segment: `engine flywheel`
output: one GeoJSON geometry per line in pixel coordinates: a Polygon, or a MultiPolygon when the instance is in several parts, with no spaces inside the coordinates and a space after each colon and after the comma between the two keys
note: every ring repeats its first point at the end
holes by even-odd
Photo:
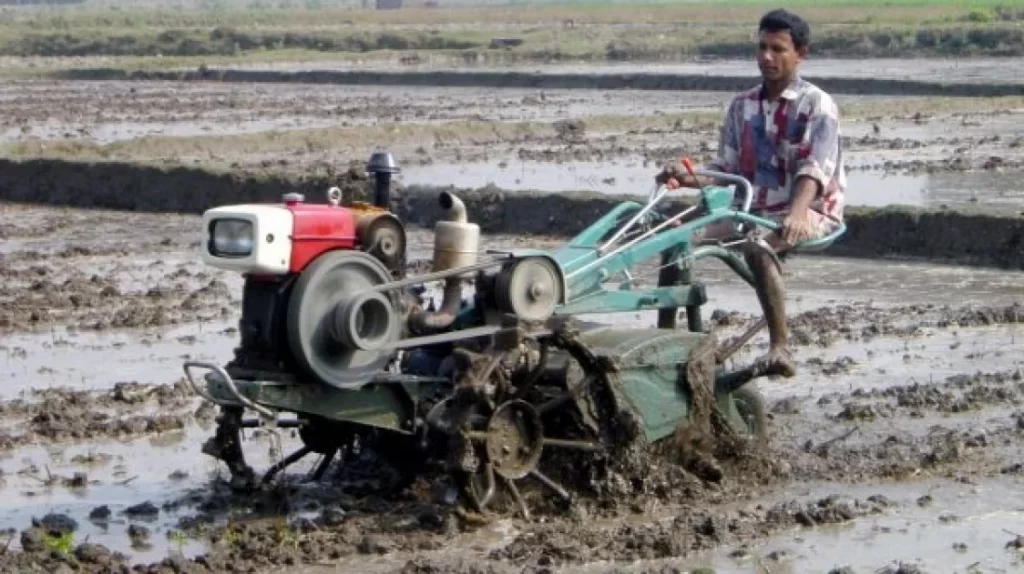
{"type": "Polygon", "coordinates": [[[321,256],[302,273],[293,289],[287,315],[287,334],[291,349],[300,366],[324,383],[341,388],[359,388],[382,370],[396,353],[387,345],[402,336],[394,298],[386,293],[368,293],[368,288],[391,281],[391,275],[385,265],[371,255],[358,251],[334,251],[321,256]]]}

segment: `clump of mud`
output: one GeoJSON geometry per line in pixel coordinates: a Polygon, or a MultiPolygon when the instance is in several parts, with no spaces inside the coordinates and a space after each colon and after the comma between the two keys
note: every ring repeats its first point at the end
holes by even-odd
{"type": "MultiPolygon", "coordinates": [[[[786,320],[791,332],[790,343],[794,346],[812,346],[827,348],[841,341],[853,342],[868,341],[881,337],[894,337],[907,338],[927,336],[930,329],[947,329],[1019,324],[1024,322],[1024,304],[1016,303],[1000,306],[984,306],[966,305],[958,307],[947,305],[923,304],[889,307],[881,307],[866,303],[836,305],[814,309],[792,315],[786,320]]],[[[759,315],[729,311],[715,310],[708,319],[712,327],[733,327],[751,324],[760,319],[759,315]]],[[[832,367],[843,369],[841,364],[832,367]]]]}
{"type": "Polygon", "coordinates": [[[946,414],[964,413],[978,410],[991,405],[1020,405],[1024,399],[1024,374],[1019,369],[1011,371],[954,375],[935,383],[914,383],[872,390],[858,389],[849,394],[849,399],[843,402],[842,410],[833,416],[837,419],[848,420],[886,418],[908,414],[915,418],[922,418],[928,411],[946,414]]]}
{"type": "Polygon", "coordinates": [[[184,428],[189,420],[212,420],[213,410],[203,408],[195,409],[195,396],[185,380],[170,385],[147,385],[134,382],[119,382],[106,391],[85,391],[62,388],[36,389],[29,391],[28,396],[0,403],[0,416],[9,421],[22,421],[5,430],[0,437],[0,448],[9,449],[31,443],[55,443],[103,438],[126,438],[184,428]]]}
{"type": "MultiPolygon", "coordinates": [[[[541,470],[564,485],[573,495],[571,513],[577,517],[598,515],[611,516],[634,512],[655,500],[662,504],[691,503],[714,497],[722,488],[734,488],[776,480],[787,475],[786,469],[770,451],[766,443],[740,429],[739,423],[722,412],[713,396],[716,338],[711,336],[691,352],[690,359],[679,372],[680,385],[685,385],[691,397],[689,415],[673,435],[651,444],[644,438],[641,414],[633,411],[617,390],[618,380],[613,373],[608,373],[608,389],[600,400],[603,404],[603,433],[607,450],[600,455],[560,451],[556,454],[546,454],[541,463],[541,470]]],[[[563,515],[564,505],[544,506],[544,500],[531,500],[533,507],[563,515]]]]}
{"type": "Polygon", "coordinates": [[[835,496],[809,503],[788,501],[766,509],[745,510],[741,512],[723,512],[695,507],[682,513],[649,523],[600,527],[587,522],[550,524],[519,536],[508,545],[492,552],[488,558],[507,561],[519,566],[556,567],[604,560],[626,562],[683,557],[692,553],[791,528],[795,526],[842,523],[864,516],[880,513],[891,503],[879,496],[862,501],[835,496]]]}
{"type": "Polygon", "coordinates": [[[63,325],[82,330],[101,330],[166,326],[200,318],[216,318],[226,316],[234,302],[231,291],[224,282],[204,274],[193,274],[182,268],[158,279],[153,284],[129,290],[122,285],[131,273],[130,268],[114,269],[108,272],[88,274],[78,271],[74,263],[64,262],[57,264],[11,264],[0,261],[0,276],[5,279],[0,285],[0,330],[28,330],[45,326],[63,325]]]}

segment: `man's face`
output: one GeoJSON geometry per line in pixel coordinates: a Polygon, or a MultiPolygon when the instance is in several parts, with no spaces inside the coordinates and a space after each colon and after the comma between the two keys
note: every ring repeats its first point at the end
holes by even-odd
{"type": "Polygon", "coordinates": [[[805,54],[806,48],[797,50],[794,45],[789,31],[779,31],[775,32],[761,31],[759,35],[759,42],[757,54],[758,65],[763,78],[767,81],[783,80],[792,76],[805,54]]]}

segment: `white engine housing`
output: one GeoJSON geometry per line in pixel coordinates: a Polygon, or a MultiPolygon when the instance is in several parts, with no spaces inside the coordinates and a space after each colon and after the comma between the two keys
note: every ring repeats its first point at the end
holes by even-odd
{"type": "MultiPolygon", "coordinates": [[[[244,204],[214,208],[206,211],[203,216],[203,228],[202,259],[204,263],[216,268],[246,274],[286,274],[290,266],[294,220],[293,212],[283,206],[244,204]],[[250,249],[244,255],[241,250],[232,254],[216,252],[214,225],[223,221],[231,221],[245,229],[244,221],[248,223],[248,232],[241,237],[249,237],[250,249]]],[[[223,240],[223,235],[217,234],[223,240]]]]}

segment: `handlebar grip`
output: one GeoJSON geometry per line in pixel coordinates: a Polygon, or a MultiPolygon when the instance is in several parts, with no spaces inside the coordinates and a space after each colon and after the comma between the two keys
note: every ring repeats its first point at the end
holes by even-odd
{"type": "Polygon", "coordinates": [[[682,164],[692,177],[696,178],[697,177],[694,165],[691,159],[684,156],[681,161],[682,164]]]}
{"type": "MultiPolygon", "coordinates": [[[[815,251],[822,250],[830,246],[840,237],[845,234],[847,227],[844,221],[837,221],[837,228],[826,236],[808,240],[798,243],[792,247],[792,251],[815,251]]],[[[751,222],[774,231],[778,231],[782,229],[783,225],[781,223],[761,217],[745,214],[740,217],[745,221],[751,222]]]]}

